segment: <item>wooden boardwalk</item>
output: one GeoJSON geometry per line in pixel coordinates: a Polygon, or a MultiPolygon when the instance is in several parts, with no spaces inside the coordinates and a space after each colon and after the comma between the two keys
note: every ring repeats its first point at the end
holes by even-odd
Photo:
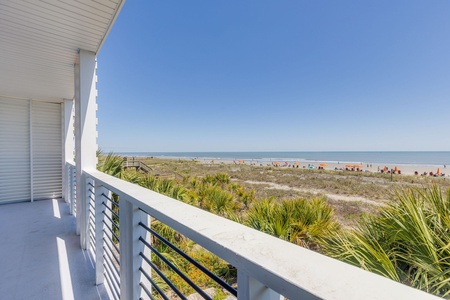
{"type": "Polygon", "coordinates": [[[130,161],[128,160],[124,160],[123,164],[123,168],[125,169],[132,168],[138,171],[138,170],[143,172],[147,174],[153,171],[153,169],[144,163],[138,160],[134,160],[130,161]]]}
{"type": "Polygon", "coordinates": [[[123,169],[127,169],[131,168],[136,170],[137,171],[142,171],[142,172],[147,174],[151,174],[157,177],[167,178],[171,178],[172,177],[175,179],[179,180],[183,180],[183,176],[181,174],[174,172],[170,172],[173,174],[162,174],[158,173],[153,169],[149,166],[143,162],[139,160],[137,160],[133,158],[134,159],[125,159],[123,163],[123,169]]]}

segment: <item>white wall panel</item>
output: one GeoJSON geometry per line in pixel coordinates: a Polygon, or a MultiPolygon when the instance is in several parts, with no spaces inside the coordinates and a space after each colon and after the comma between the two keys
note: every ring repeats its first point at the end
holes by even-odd
{"type": "Polygon", "coordinates": [[[37,200],[41,199],[58,198],[62,197],[62,133],[61,110],[61,104],[57,103],[51,103],[32,101],[32,155],[33,177],[33,199],[37,200]]]}
{"type": "Polygon", "coordinates": [[[30,175],[30,132],[29,101],[24,100],[18,101],[4,98],[0,98],[0,203],[8,202],[29,200],[31,198],[30,185],[31,180],[30,175]]]}

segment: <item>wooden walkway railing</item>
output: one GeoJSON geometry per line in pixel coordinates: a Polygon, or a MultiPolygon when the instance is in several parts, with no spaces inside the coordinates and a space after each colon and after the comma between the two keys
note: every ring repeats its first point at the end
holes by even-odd
{"type": "Polygon", "coordinates": [[[134,158],[131,159],[125,158],[123,164],[123,168],[125,169],[132,168],[136,170],[137,171],[139,170],[147,174],[152,173],[154,176],[159,177],[172,177],[179,180],[183,180],[184,176],[176,172],[171,172],[171,174],[161,174],[157,172],[149,166],[143,162],[134,158]]]}
{"type": "Polygon", "coordinates": [[[130,160],[124,160],[123,164],[123,168],[125,169],[129,168],[133,168],[137,170],[140,170],[148,174],[149,173],[152,171],[153,171],[153,169],[141,161],[137,160],[128,161],[130,160]]]}

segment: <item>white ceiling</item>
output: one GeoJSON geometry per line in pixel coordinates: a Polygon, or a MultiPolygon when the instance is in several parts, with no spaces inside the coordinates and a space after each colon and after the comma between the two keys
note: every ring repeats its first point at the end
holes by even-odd
{"type": "Polygon", "coordinates": [[[35,99],[53,101],[60,101],[74,98],[74,65],[77,61],[79,48],[98,53],[125,0],[0,0],[0,96],[25,99],[35,99]]]}

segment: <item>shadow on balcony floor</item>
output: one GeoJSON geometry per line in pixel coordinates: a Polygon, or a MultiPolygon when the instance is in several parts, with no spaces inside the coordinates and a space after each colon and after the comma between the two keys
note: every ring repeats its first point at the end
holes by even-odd
{"type": "Polygon", "coordinates": [[[8,204],[0,206],[0,299],[83,299],[109,299],[103,285],[96,287],[95,282],[95,271],[92,263],[86,251],[80,249],[80,238],[76,234],[76,219],[70,215],[68,205],[61,200],[45,200],[31,203],[8,204]]]}

